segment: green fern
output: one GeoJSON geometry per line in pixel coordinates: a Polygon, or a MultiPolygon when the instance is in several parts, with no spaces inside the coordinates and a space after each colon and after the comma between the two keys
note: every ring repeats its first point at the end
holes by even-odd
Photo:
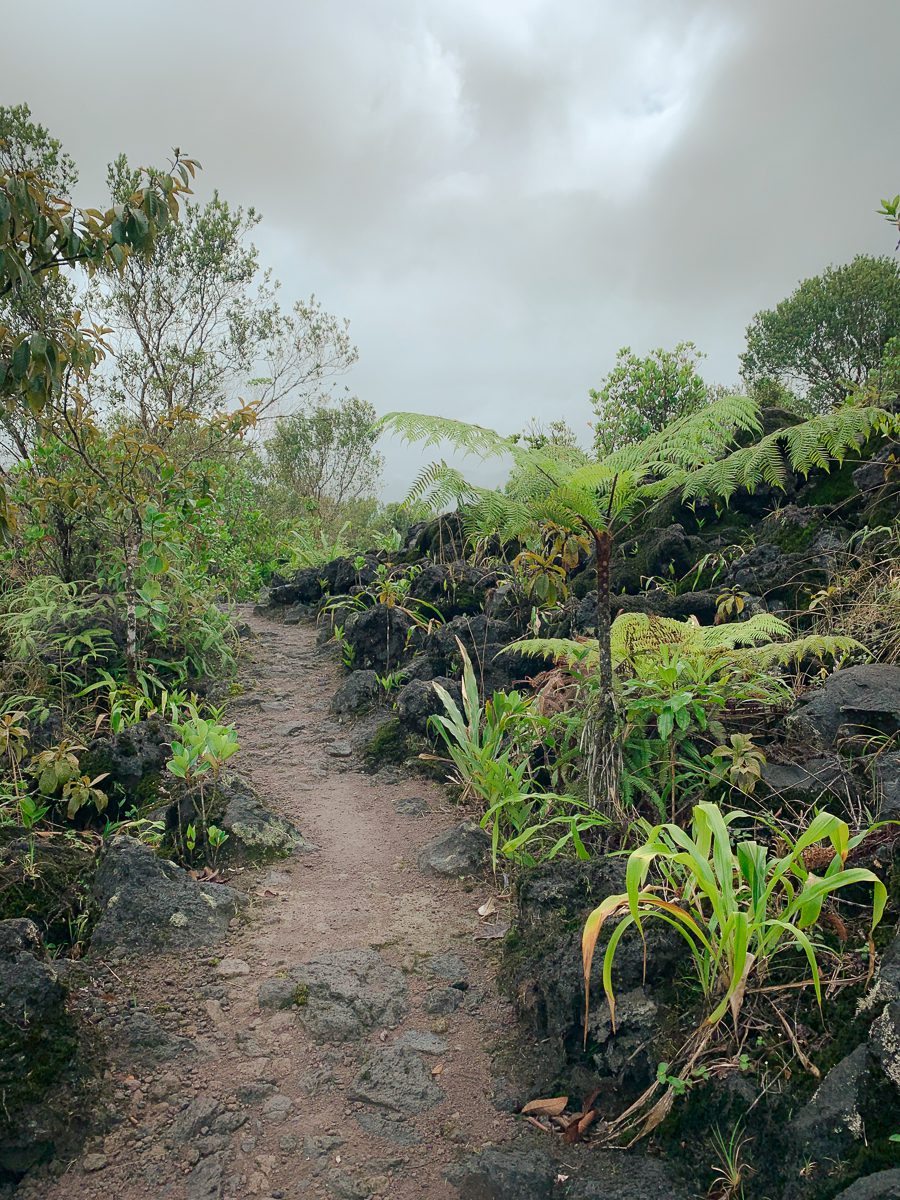
{"type": "Polygon", "coordinates": [[[741,488],[752,492],[763,483],[783,491],[791,470],[806,477],[813,469],[830,470],[832,466],[841,464],[850,452],[859,450],[871,437],[888,435],[900,431],[900,416],[875,406],[857,407],[848,406],[769,434],[753,445],[734,451],[725,457],[696,468],[683,483],[684,499],[720,499],[727,502],[741,488]]]}
{"type": "MultiPolygon", "coordinates": [[[[663,647],[678,648],[687,656],[717,658],[725,665],[739,666],[746,669],[763,670],[815,658],[839,663],[852,655],[869,655],[864,646],[851,637],[813,634],[797,639],[790,639],[790,625],[771,614],[759,614],[743,622],[714,626],[701,626],[690,620],[685,622],[644,614],[621,614],[611,624],[611,645],[613,661],[617,667],[637,661],[644,655],[658,655],[663,647]]],[[[590,642],[573,639],[535,638],[515,642],[505,649],[528,656],[554,659],[572,667],[591,669],[597,664],[597,647],[590,642]]]]}
{"type": "MultiPolygon", "coordinates": [[[[514,472],[503,491],[477,488],[444,461],[425,469],[414,486],[409,499],[461,505],[465,532],[473,543],[498,535],[504,541],[529,538],[546,521],[589,535],[594,540],[598,598],[597,644],[593,661],[599,673],[599,702],[586,728],[588,798],[592,804],[602,803],[601,792],[614,806],[619,772],[613,692],[615,655],[612,646],[609,576],[613,539],[634,516],[667,496],[679,493],[686,500],[710,499],[728,502],[741,487],[751,492],[763,484],[784,490],[791,470],[806,476],[813,469],[827,470],[874,436],[900,432],[900,415],[875,407],[846,407],[763,437],[759,407],[747,397],[726,396],[595,463],[570,448],[524,446],[493,431],[459,421],[421,414],[391,413],[380,424],[407,441],[432,446],[447,442],[463,453],[483,459],[506,456],[512,460],[514,472]]],[[[772,639],[762,628],[745,621],[742,634],[692,635],[677,623],[679,643],[712,635],[720,639],[714,646],[699,642],[698,652],[739,650],[720,641],[725,637],[772,639]]],[[[586,664],[591,657],[577,644],[566,652],[586,664]]]]}

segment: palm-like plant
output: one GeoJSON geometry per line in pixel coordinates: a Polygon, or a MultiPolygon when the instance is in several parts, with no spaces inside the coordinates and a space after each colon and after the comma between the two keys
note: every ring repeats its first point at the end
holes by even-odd
{"type": "Polygon", "coordinates": [[[610,634],[610,565],[614,540],[639,512],[677,491],[690,498],[728,500],[740,487],[752,491],[762,483],[783,489],[791,469],[805,475],[814,468],[825,469],[873,436],[900,431],[900,416],[878,407],[847,407],[763,437],[759,408],[753,400],[727,395],[640,441],[593,462],[577,449],[549,444],[539,447],[522,445],[491,430],[449,418],[394,411],[380,423],[406,441],[430,447],[446,442],[481,459],[510,456],[515,472],[503,491],[477,487],[444,461],[431,464],[418,476],[406,502],[426,500],[434,507],[462,505],[464,527],[471,540],[497,535],[504,541],[533,536],[545,521],[588,535],[594,547],[598,602],[598,706],[584,726],[588,796],[598,807],[615,798],[618,782],[612,654],[610,634]]]}

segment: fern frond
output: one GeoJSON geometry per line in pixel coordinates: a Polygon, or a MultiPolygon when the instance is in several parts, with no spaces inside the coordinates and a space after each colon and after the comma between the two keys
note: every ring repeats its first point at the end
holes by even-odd
{"type": "Polygon", "coordinates": [[[847,406],[772,433],[751,446],[743,448],[693,471],[685,481],[682,493],[685,499],[721,499],[727,502],[740,487],[753,492],[763,482],[783,491],[786,484],[789,468],[805,477],[814,469],[829,470],[833,465],[842,463],[849,452],[858,450],[872,437],[900,432],[900,415],[875,406],[856,407],[847,406]]]}
{"type": "Polygon", "coordinates": [[[430,464],[423,468],[412,485],[404,502],[408,507],[423,500],[437,510],[452,504],[465,503],[476,495],[477,491],[465,478],[460,471],[441,460],[430,464]]]}
{"type": "Polygon", "coordinates": [[[534,638],[513,642],[499,653],[513,652],[539,658],[552,658],[569,666],[582,665],[591,668],[596,666],[598,658],[597,642],[558,638],[534,638]]]}
{"type": "Polygon", "coordinates": [[[761,643],[787,639],[791,633],[791,627],[787,622],[769,613],[762,613],[753,616],[744,621],[713,626],[698,627],[703,645],[708,649],[725,648],[731,649],[740,646],[753,646],[761,643]]]}
{"type": "Polygon", "coordinates": [[[465,454],[473,454],[483,459],[497,456],[511,452],[515,445],[511,440],[487,428],[454,419],[427,414],[407,412],[391,412],[382,417],[376,425],[378,429],[389,430],[405,442],[422,444],[425,449],[447,442],[465,454]]]}
{"type": "Polygon", "coordinates": [[[853,656],[872,657],[868,649],[855,639],[849,636],[813,634],[786,642],[734,649],[729,653],[729,659],[737,665],[754,670],[764,670],[779,666],[794,665],[806,659],[829,660],[838,664],[853,656]]]}

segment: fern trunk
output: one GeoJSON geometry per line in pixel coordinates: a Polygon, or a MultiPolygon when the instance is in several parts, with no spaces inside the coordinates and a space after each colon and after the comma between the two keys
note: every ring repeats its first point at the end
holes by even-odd
{"type": "Polygon", "coordinates": [[[613,676],[611,642],[610,583],[610,566],[612,546],[612,535],[607,531],[595,531],[594,532],[596,564],[597,602],[597,621],[596,625],[599,656],[599,680],[601,695],[612,701],[613,693],[613,676]]]}
{"type": "Polygon", "coordinates": [[[587,714],[582,739],[587,787],[587,799],[592,807],[614,818],[620,816],[619,791],[621,763],[614,692],[611,644],[610,582],[610,564],[613,538],[609,531],[596,529],[592,531],[595,544],[597,595],[598,693],[587,714]]]}

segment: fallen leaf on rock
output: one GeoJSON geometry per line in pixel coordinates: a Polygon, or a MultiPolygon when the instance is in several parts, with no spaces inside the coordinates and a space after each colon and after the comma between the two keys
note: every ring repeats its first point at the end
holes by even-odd
{"type": "Polygon", "coordinates": [[[496,914],[497,908],[493,897],[491,897],[477,909],[478,915],[483,919],[496,914]]]}
{"type": "Polygon", "coordinates": [[[568,1095],[559,1097],[536,1099],[525,1104],[521,1110],[522,1115],[560,1116],[565,1110],[569,1099],[568,1095]]]}
{"type": "Polygon", "coordinates": [[[445,1068],[443,1063],[438,1063],[433,1067],[431,1072],[432,1076],[438,1076],[443,1074],[445,1068]]]}
{"type": "Polygon", "coordinates": [[[475,931],[473,937],[477,939],[498,939],[504,937],[509,929],[509,923],[499,923],[501,924],[487,925],[475,931]]]}

